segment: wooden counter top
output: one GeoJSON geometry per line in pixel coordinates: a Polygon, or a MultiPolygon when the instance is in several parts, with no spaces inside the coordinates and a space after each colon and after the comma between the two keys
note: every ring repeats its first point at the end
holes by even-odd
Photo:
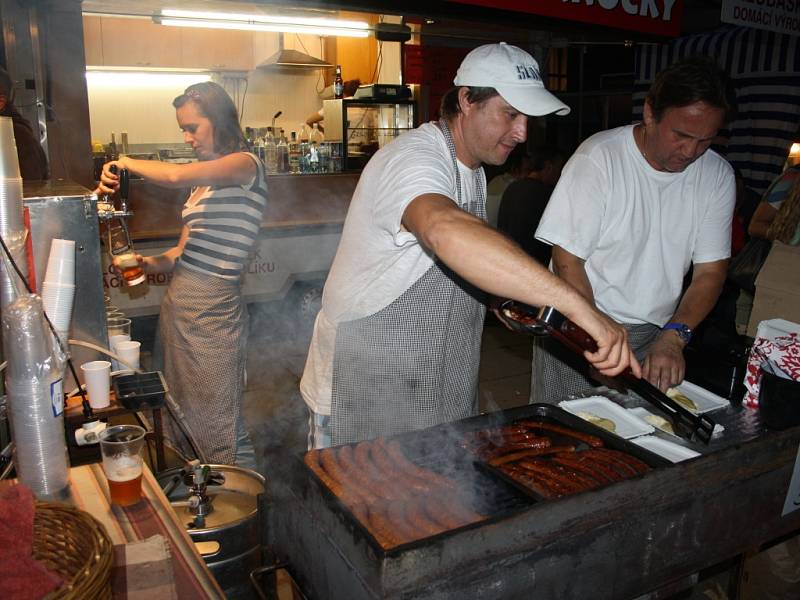
{"type": "MultiPolygon", "coordinates": [[[[287,228],[330,225],[343,223],[360,173],[342,173],[321,175],[283,175],[267,176],[268,200],[262,226],[265,231],[287,228]]],[[[128,221],[133,240],[145,240],[178,237],[181,227],[180,213],[190,189],[167,189],[139,180],[131,180],[129,206],[135,215],[128,221]]]]}
{"type": "MultiPolygon", "coordinates": [[[[208,600],[225,599],[224,594],[196,549],[193,542],[164,495],[158,483],[146,465],[143,472],[142,483],[143,501],[125,508],[110,504],[109,488],[101,464],[95,463],[70,468],[70,503],[90,514],[102,524],[113,544],[117,545],[143,540],[157,534],[164,536],[169,544],[176,592],[179,600],[208,600]]],[[[0,484],[9,485],[8,481],[0,484]]]]}

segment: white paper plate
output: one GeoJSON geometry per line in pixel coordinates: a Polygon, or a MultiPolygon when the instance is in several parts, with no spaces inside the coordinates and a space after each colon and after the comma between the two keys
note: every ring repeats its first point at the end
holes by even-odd
{"type": "Polygon", "coordinates": [[[607,398],[600,396],[591,397],[559,402],[560,407],[578,417],[580,412],[587,412],[601,418],[609,419],[615,423],[616,429],[613,433],[623,438],[628,439],[654,432],[653,427],[630,413],[625,409],[607,398]]]}
{"type": "Polygon", "coordinates": [[[642,407],[633,407],[626,410],[631,414],[645,422],[654,426],[658,430],[670,435],[677,437],[674,433],[666,429],[648,421],[648,417],[653,418],[651,417],[659,416],[655,414],[642,407]]]}
{"type": "Polygon", "coordinates": [[[729,401],[699,386],[688,381],[684,381],[674,389],[683,394],[697,405],[697,410],[688,409],[694,414],[703,414],[729,405],[729,401]]]}
{"type": "Polygon", "coordinates": [[[701,455],[700,453],[670,441],[651,435],[645,435],[632,440],[632,443],[651,451],[675,463],[690,459],[701,455]]]}

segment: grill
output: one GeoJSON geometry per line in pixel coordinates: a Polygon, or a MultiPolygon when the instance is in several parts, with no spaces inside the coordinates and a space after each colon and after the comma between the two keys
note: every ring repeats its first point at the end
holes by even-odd
{"type": "MultiPolygon", "coordinates": [[[[432,595],[449,598],[526,596],[534,587],[534,573],[524,560],[545,546],[580,543],[569,515],[578,515],[581,506],[591,505],[594,498],[618,498],[643,478],[639,475],[598,489],[549,500],[494,470],[462,446],[467,433],[502,426],[523,419],[538,419],[599,437],[607,448],[622,451],[642,461],[654,469],[646,476],[658,475],[661,468],[672,463],[552,405],[531,405],[395,436],[406,457],[420,467],[452,480],[460,494],[469,489],[466,504],[485,518],[454,529],[388,547],[377,538],[351,504],[331,492],[330,485],[306,464],[293,463],[279,478],[287,477],[291,493],[281,501],[292,505],[274,526],[291,541],[284,550],[302,587],[314,598],[428,598],[432,595]]],[[[556,434],[554,444],[563,441],[556,434]]]]}

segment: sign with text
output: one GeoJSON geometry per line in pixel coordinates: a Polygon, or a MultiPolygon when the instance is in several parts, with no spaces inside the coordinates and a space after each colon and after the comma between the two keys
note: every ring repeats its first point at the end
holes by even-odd
{"type": "Polygon", "coordinates": [[[534,2],[527,0],[448,0],[455,3],[467,4],[568,20],[577,21],[610,27],[673,37],[680,35],[683,0],[538,0],[534,2]]]}
{"type": "Polygon", "coordinates": [[[766,30],[778,33],[793,35],[800,35],[800,0],[723,0],[721,11],[721,21],[737,25],[766,30]]]}

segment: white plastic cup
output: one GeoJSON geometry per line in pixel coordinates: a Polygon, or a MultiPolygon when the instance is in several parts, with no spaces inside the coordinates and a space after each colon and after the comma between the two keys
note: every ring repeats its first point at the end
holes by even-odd
{"type": "Polygon", "coordinates": [[[76,286],[69,284],[62,284],[49,281],[44,281],[42,288],[42,297],[43,307],[48,317],[53,325],[57,330],[68,331],[71,318],[76,286]]]}
{"type": "MultiPolygon", "coordinates": [[[[109,335],[109,349],[115,354],[119,354],[116,346],[117,343],[125,341],[130,341],[130,336],[125,334],[118,334],[114,335],[109,335]]],[[[112,372],[120,371],[120,366],[119,362],[112,358],[112,372]]]]}
{"type": "Polygon", "coordinates": [[[107,320],[107,329],[109,338],[112,336],[121,334],[130,336],[131,319],[127,318],[112,318],[107,320]]]}
{"type": "Polygon", "coordinates": [[[120,363],[120,369],[127,373],[131,373],[135,372],[127,367],[139,368],[140,348],[141,344],[137,341],[119,341],[116,345],[117,353],[120,358],[125,364],[120,363]]]}
{"type": "Polygon", "coordinates": [[[44,282],[55,282],[63,284],[75,284],[75,241],[69,240],[54,238],[51,243],[51,247],[44,282]]]}
{"type": "Polygon", "coordinates": [[[109,361],[99,360],[85,363],[80,366],[83,373],[90,406],[94,409],[107,408],[110,404],[110,396],[109,398],[111,365],[109,361]]]}
{"type": "Polygon", "coordinates": [[[21,184],[21,179],[18,156],[14,134],[13,121],[10,117],[0,117],[0,178],[5,179],[18,179],[21,184]]]}

